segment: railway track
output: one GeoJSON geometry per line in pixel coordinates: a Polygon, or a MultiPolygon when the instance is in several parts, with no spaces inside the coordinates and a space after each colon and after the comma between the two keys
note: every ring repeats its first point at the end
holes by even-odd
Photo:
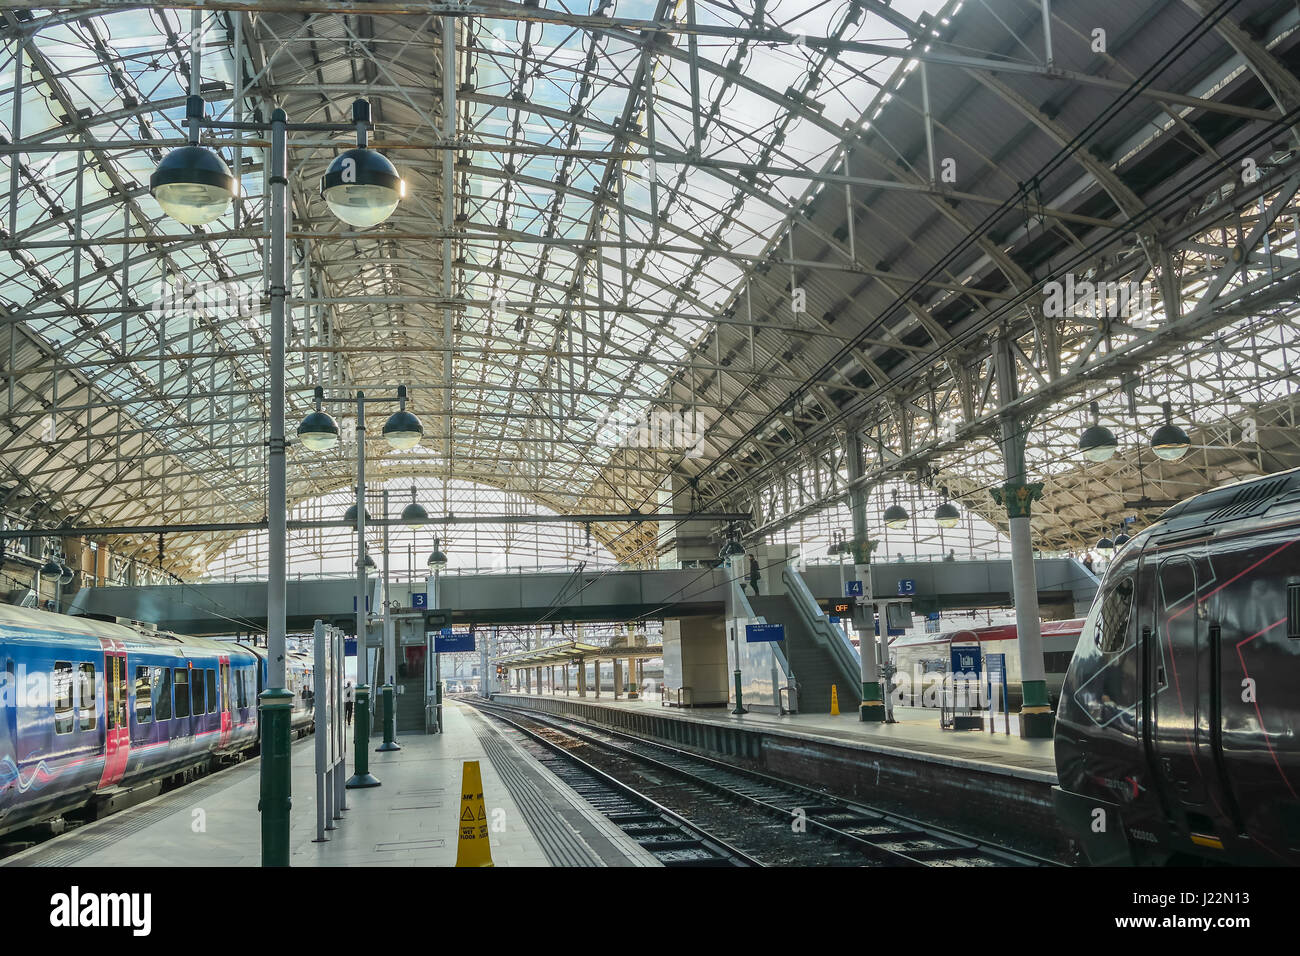
{"type": "Polygon", "coordinates": [[[572,753],[562,745],[531,729],[526,718],[518,720],[495,709],[491,711],[484,711],[517,733],[516,741],[545,767],[627,834],[666,867],[742,867],[762,865],[759,861],[703,830],[690,821],[572,753]]]}
{"type": "Polygon", "coordinates": [[[1008,866],[1054,866],[1059,864],[1039,857],[967,837],[950,830],[842,800],[821,791],[643,739],[570,720],[479,700],[466,700],[481,711],[510,724],[554,753],[559,750],[649,799],[648,794],[696,826],[720,838],[763,865],[1008,866]]]}

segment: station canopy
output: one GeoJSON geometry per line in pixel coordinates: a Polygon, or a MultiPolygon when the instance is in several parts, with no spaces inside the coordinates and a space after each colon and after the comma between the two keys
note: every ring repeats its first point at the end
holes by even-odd
{"type": "MultiPolygon", "coordinates": [[[[1011,0],[954,2],[633,0],[337,4],[314,0],[213,0],[163,9],[102,0],[45,8],[0,7],[1,307],[6,374],[0,455],[9,521],[52,527],[264,520],[268,364],[266,136],[204,132],[241,183],[241,194],[220,220],[188,229],[163,215],[147,185],[162,156],[185,141],[185,96],[197,92],[215,120],[262,121],[278,106],[296,123],[347,123],[356,98],[372,104],[372,143],[397,165],[407,196],[385,224],[360,232],[334,218],[319,194],[319,178],[350,135],[303,131],[289,134],[292,297],[286,373],[290,434],[321,385],[346,439],[331,453],[289,448],[289,503],[315,500],[354,483],[356,447],[348,442],[351,395],[390,396],[404,383],[426,432],[416,449],[388,449],[375,428],[395,405],[369,409],[368,457],[374,478],[446,478],[514,492],[558,514],[649,512],[683,502],[752,512],[751,535],[773,535],[847,495],[846,435],[862,436],[864,481],[937,494],[1006,527],[989,491],[1004,482],[1004,430],[1025,435],[1029,479],[1046,483],[1033,525],[1042,548],[1078,548],[1129,515],[1148,522],[1169,502],[1225,481],[1300,464],[1294,389],[1298,270],[1296,8],[1263,0],[1052,3],[1011,0]],[[1094,403],[1120,443],[1110,462],[1084,463],[1076,447],[1094,403]],[[1174,462],[1154,456],[1147,438],[1167,417],[1187,431],[1191,450],[1174,462]]],[[[209,530],[167,540],[165,567],[196,576],[237,537],[209,530]]],[[[613,521],[592,530],[617,558],[652,565],[663,528],[613,521]]],[[[158,542],[140,534],[107,541],[118,552],[153,557],[158,542]]]]}

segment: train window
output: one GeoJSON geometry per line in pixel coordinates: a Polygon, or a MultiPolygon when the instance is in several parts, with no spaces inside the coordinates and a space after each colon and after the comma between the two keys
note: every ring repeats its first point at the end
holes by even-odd
{"type": "Polygon", "coordinates": [[[94,663],[81,663],[78,668],[79,682],[79,718],[80,730],[86,731],[95,729],[97,716],[96,676],[94,663]]]}
{"type": "Polygon", "coordinates": [[[1188,557],[1177,556],[1168,559],[1161,564],[1159,575],[1164,610],[1168,611],[1180,606],[1196,595],[1196,578],[1194,565],[1188,557]]]}
{"type": "Polygon", "coordinates": [[[137,725],[149,723],[152,718],[153,708],[151,675],[149,667],[137,667],[135,674],[135,716],[137,725]]]}
{"type": "Polygon", "coordinates": [[[154,668],[154,718],[159,721],[170,720],[172,716],[172,692],[171,669],[167,667],[154,668]]]}
{"type": "Polygon", "coordinates": [[[247,708],[249,700],[248,687],[249,689],[249,675],[247,669],[242,669],[237,673],[238,681],[238,706],[242,708],[247,708]]]}
{"type": "Polygon", "coordinates": [[[191,679],[192,683],[191,692],[192,712],[194,716],[200,716],[207,712],[206,703],[204,673],[202,669],[191,670],[191,679]]]}
{"type": "Polygon", "coordinates": [[[1123,648],[1126,642],[1129,618],[1131,613],[1133,592],[1133,580],[1131,575],[1127,575],[1110,586],[1105,593],[1097,620],[1094,638],[1097,645],[1103,653],[1113,653],[1123,648]]]}
{"type": "Polygon", "coordinates": [[[217,712],[219,703],[217,693],[217,682],[216,671],[213,669],[206,669],[204,673],[206,680],[206,691],[208,707],[208,712],[213,713],[217,712]]]}
{"type": "Polygon", "coordinates": [[[189,673],[187,668],[175,668],[173,677],[174,693],[174,716],[180,718],[188,717],[190,713],[190,700],[189,673]]]}
{"type": "Polygon", "coordinates": [[[63,734],[72,733],[74,720],[73,695],[73,669],[70,662],[56,662],[54,666],[53,683],[55,710],[55,734],[63,734]]]}
{"type": "Polygon", "coordinates": [[[1287,590],[1288,632],[1288,639],[1300,639],[1300,583],[1288,583],[1287,590]]]}

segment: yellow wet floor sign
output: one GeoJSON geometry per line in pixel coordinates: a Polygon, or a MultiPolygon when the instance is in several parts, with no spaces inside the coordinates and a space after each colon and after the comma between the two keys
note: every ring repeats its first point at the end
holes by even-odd
{"type": "Polygon", "coordinates": [[[830,715],[839,715],[840,713],[839,709],[836,684],[831,686],[831,692],[830,715]]]}
{"type": "Polygon", "coordinates": [[[488,826],[479,761],[464,761],[460,805],[459,832],[456,867],[494,867],[491,855],[488,826]]]}

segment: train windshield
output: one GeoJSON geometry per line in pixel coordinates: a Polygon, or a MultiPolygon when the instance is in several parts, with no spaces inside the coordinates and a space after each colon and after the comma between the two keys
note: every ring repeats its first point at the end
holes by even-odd
{"type": "Polygon", "coordinates": [[[1126,574],[1108,586],[1102,598],[1100,610],[1096,621],[1094,639],[1099,649],[1104,653],[1112,653],[1122,649],[1125,645],[1132,605],[1134,588],[1132,574],[1126,574]]]}

